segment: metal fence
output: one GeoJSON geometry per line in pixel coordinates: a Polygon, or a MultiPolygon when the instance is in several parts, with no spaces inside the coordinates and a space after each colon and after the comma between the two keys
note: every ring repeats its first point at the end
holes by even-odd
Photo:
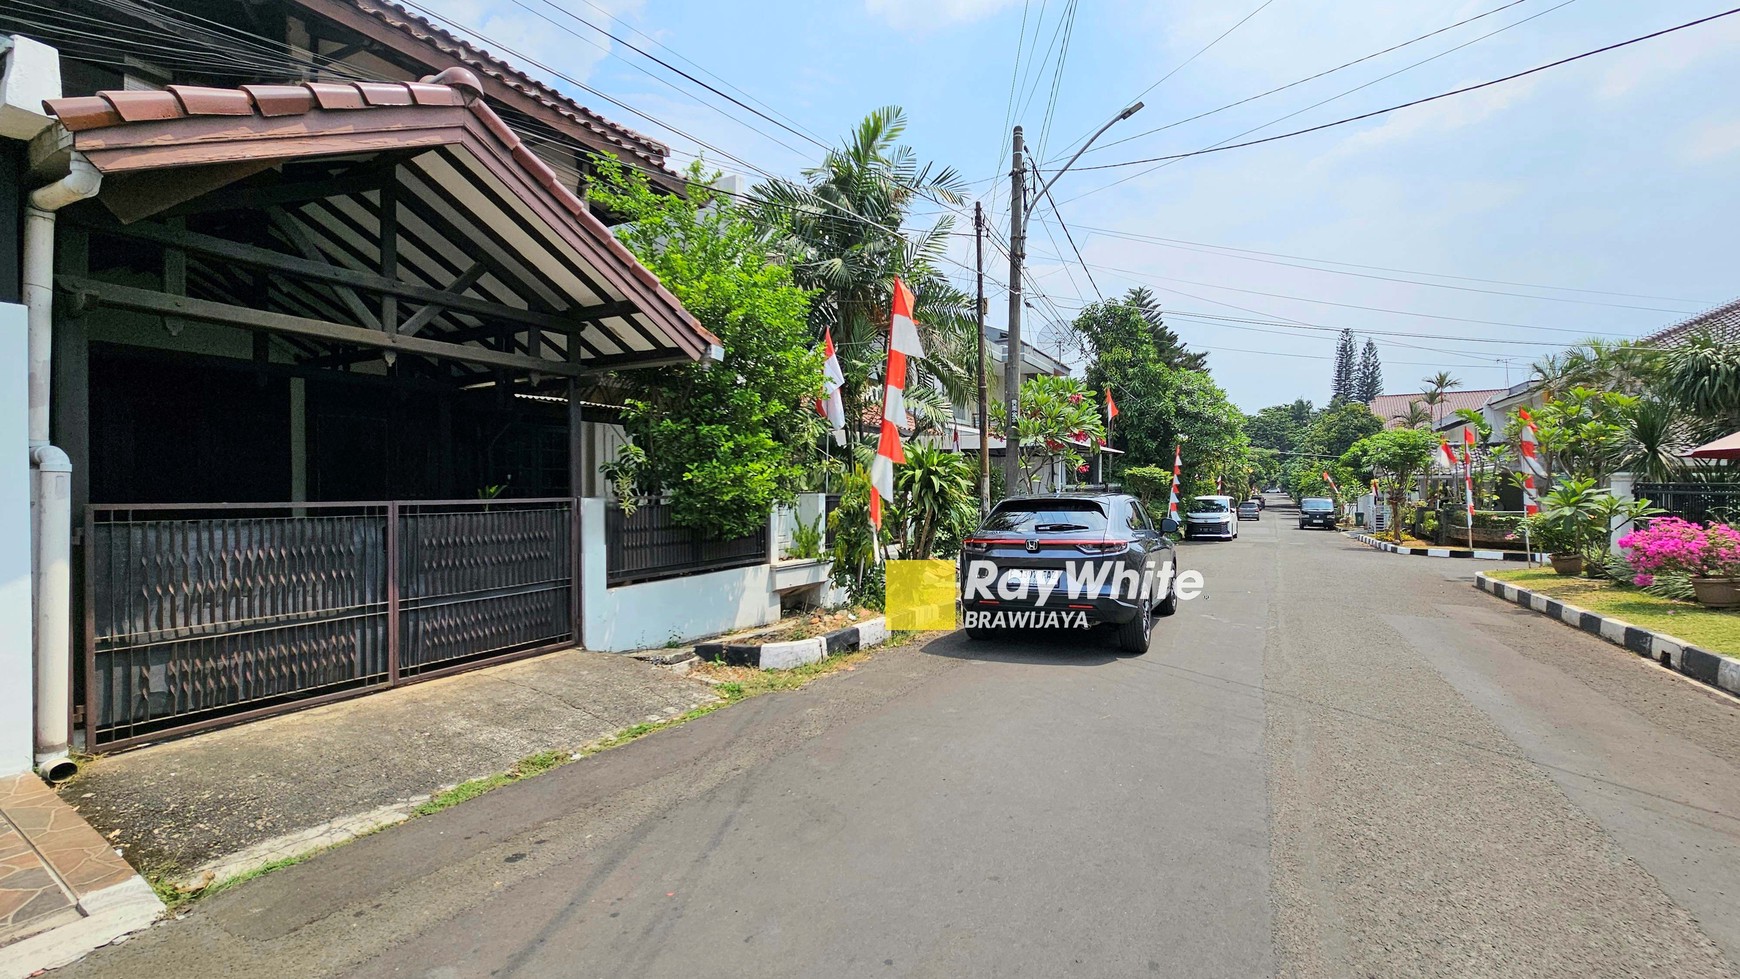
{"type": "Polygon", "coordinates": [[[678,524],[668,503],[642,503],[629,515],[613,504],[606,513],[607,585],[614,586],[767,563],[770,545],[767,529],[738,538],[716,539],[699,530],[678,524]]]}
{"type": "Polygon", "coordinates": [[[1727,522],[1740,522],[1740,484],[1728,484],[1693,482],[1669,483],[1640,483],[1634,485],[1632,492],[1635,498],[1647,499],[1669,513],[1694,522],[1718,521],[1727,522]]]}
{"type": "Polygon", "coordinates": [[[174,733],[228,723],[574,642],[578,597],[575,572],[579,528],[572,499],[553,500],[173,505],[87,508],[84,563],[84,663],[80,699],[89,748],[114,748],[174,733]]]}

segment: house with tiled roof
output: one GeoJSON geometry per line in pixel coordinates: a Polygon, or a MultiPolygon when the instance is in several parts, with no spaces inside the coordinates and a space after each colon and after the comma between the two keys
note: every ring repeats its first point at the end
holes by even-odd
{"type": "Polygon", "coordinates": [[[1434,430],[1447,419],[1453,420],[1458,409],[1479,410],[1491,398],[1504,393],[1504,389],[1452,389],[1444,393],[1442,401],[1435,407],[1428,405],[1424,394],[1417,392],[1380,395],[1368,403],[1368,407],[1391,429],[1405,427],[1411,404],[1417,403],[1432,415],[1432,426],[1434,430]]]}
{"type": "Polygon", "coordinates": [[[1719,342],[1728,343],[1740,342],[1740,297],[1680,321],[1639,340],[1642,345],[1663,349],[1669,349],[1699,335],[1707,335],[1719,342]]]}

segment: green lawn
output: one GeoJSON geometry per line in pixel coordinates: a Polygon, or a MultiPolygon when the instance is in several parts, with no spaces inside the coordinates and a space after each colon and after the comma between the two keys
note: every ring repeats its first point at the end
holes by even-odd
{"type": "Polygon", "coordinates": [[[1488,576],[1545,594],[1591,612],[1620,619],[1636,626],[1665,634],[1708,651],[1740,657],[1740,610],[1717,611],[1692,602],[1659,598],[1637,589],[1580,577],[1560,576],[1548,568],[1488,572],[1488,576]]]}

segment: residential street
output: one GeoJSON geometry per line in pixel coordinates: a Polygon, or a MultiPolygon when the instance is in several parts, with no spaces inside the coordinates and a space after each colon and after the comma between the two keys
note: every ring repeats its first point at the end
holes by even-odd
{"type": "Polygon", "coordinates": [[[1610,645],[1476,592],[1469,582],[1488,563],[1382,555],[1337,534],[1298,530],[1292,512],[1273,507],[1234,542],[1180,545],[1183,563],[1204,572],[1207,594],[1157,623],[1151,652],[1134,658],[1078,636],[979,644],[958,633],[886,653],[796,693],[767,695],[362,840],[202,902],[193,912],[65,969],[69,977],[304,976],[420,977],[765,976],[1732,976],[1740,969],[1740,705],[1610,645]]]}

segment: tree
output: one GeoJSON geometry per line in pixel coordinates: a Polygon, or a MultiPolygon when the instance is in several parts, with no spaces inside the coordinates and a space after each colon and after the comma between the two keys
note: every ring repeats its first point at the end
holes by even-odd
{"type": "Polygon", "coordinates": [[[1094,303],[1084,308],[1071,325],[1086,344],[1089,355],[1098,358],[1106,350],[1150,350],[1158,362],[1174,369],[1206,370],[1206,353],[1189,351],[1179,337],[1164,324],[1160,308],[1147,288],[1136,287],[1118,299],[1094,303]]]}
{"type": "MultiPolygon", "coordinates": [[[[1092,391],[1078,379],[1041,374],[1021,382],[1021,416],[1015,420],[1015,444],[1021,447],[1021,473],[1028,485],[1038,490],[1045,477],[1060,463],[1070,472],[1083,463],[1081,441],[1093,446],[1106,436],[1106,426],[1092,391]]],[[[1008,408],[1001,402],[991,405],[991,422],[1005,439],[1009,439],[1008,408]]]]}
{"type": "Polygon", "coordinates": [[[1256,414],[1246,416],[1245,427],[1252,446],[1282,452],[1298,452],[1305,431],[1317,414],[1310,400],[1298,399],[1290,404],[1265,407],[1256,414]]]}
{"type": "Polygon", "coordinates": [[[625,390],[623,422],[635,445],[618,459],[620,476],[647,492],[667,494],[677,522],[729,538],[764,529],[772,504],[791,499],[802,472],[804,456],[818,434],[817,415],[807,407],[818,386],[822,360],[809,341],[807,293],[793,282],[790,270],[775,261],[762,230],[741,207],[707,189],[698,163],[689,170],[696,186],[686,198],[652,192],[646,178],[606,157],[597,161],[597,180],[589,194],[602,207],[628,219],[615,230],[621,240],[702,325],[719,337],[725,349],[723,362],[624,372],[617,381],[625,390]]]}
{"type": "Polygon", "coordinates": [[[829,150],[820,164],[804,171],[799,181],[776,179],[754,187],[751,206],[785,253],[796,283],[815,292],[809,315],[812,341],[831,328],[846,379],[843,392],[848,418],[864,432],[865,408],[880,389],[885,361],[883,337],[889,324],[892,280],[899,275],[916,294],[916,314],[926,355],[911,364],[921,382],[934,380],[956,401],[968,400],[975,386],[977,327],[973,300],[939,273],[953,226],[952,214],[944,213],[924,229],[906,234],[914,204],[925,201],[958,202],[965,185],[954,169],[919,163],[914,150],[898,143],[907,125],[903,111],[890,105],[870,113],[840,146],[829,150]]]}
{"type": "Polygon", "coordinates": [[[1339,458],[1353,445],[1361,439],[1382,430],[1385,424],[1366,405],[1358,403],[1347,403],[1326,409],[1317,416],[1307,430],[1301,450],[1329,459],[1339,458]]]}
{"type": "Polygon", "coordinates": [[[1355,400],[1369,404],[1381,395],[1383,383],[1382,369],[1378,351],[1375,341],[1368,338],[1364,346],[1357,372],[1355,400]]]}
{"type": "Polygon", "coordinates": [[[1136,311],[1150,328],[1152,341],[1157,355],[1161,362],[1176,369],[1207,371],[1207,353],[1189,351],[1175,332],[1165,325],[1158,301],[1147,288],[1141,286],[1130,289],[1122,302],[1136,311]]]}
{"type": "Polygon", "coordinates": [[[1350,448],[1342,461],[1349,462],[1356,461],[1378,481],[1380,489],[1386,493],[1391,507],[1391,527],[1397,541],[1401,541],[1401,507],[1410,488],[1429,467],[1435,454],[1439,452],[1439,442],[1432,433],[1412,428],[1386,430],[1367,436],[1350,448]]]}
{"type": "Polygon", "coordinates": [[[1617,470],[1627,453],[1627,431],[1630,413],[1634,411],[1639,398],[1577,386],[1549,401],[1533,414],[1538,428],[1538,444],[1550,473],[1562,472],[1572,479],[1592,479],[1600,483],[1617,470]]]}
{"type": "Polygon", "coordinates": [[[1433,420],[1434,416],[1432,409],[1428,407],[1426,403],[1420,400],[1411,400],[1409,404],[1407,413],[1391,416],[1395,420],[1401,421],[1404,428],[1417,429],[1430,424],[1433,420]]]}
{"type": "Polygon", "coordinates": [[[906,463],[896,468],[896,489],[899,511],[910,528],[903,556],[917,560],[929,559],[933,556],[953,557],[961,539],[978,518],[976,482],[977,470],[967,455],[924,444],[916,444],[906,449],[906,463]]]}
{"type": "Polygon", "coordinates": [[[1431,411],[1430,421],[1435,429],[1440,417],[1439,408],[1445,402],[1447,391],[1460,386],[1462,382],[1446,372],[1440,371],[1431,377],[1423,379],[1423,400],[1431,411]]]}
{"type": "Polygon", "coordinates": [[[1356,348],[1353,334],[1350,329],[1344,329],[1338,339],[1332,381],[1332,405],[1354,399],[1357,393],[1357,381],[1356,348]]]}
{"type": "Polygon", "coordinates": [[[1721,437],[1740,428],[1740,343],[1718,341],[1706,333],[1661,354],[1661,373],[1658,386],[1662,398],[1680,409],[1694,428],[1693,435],[1700,441],[1721,437]]]}

